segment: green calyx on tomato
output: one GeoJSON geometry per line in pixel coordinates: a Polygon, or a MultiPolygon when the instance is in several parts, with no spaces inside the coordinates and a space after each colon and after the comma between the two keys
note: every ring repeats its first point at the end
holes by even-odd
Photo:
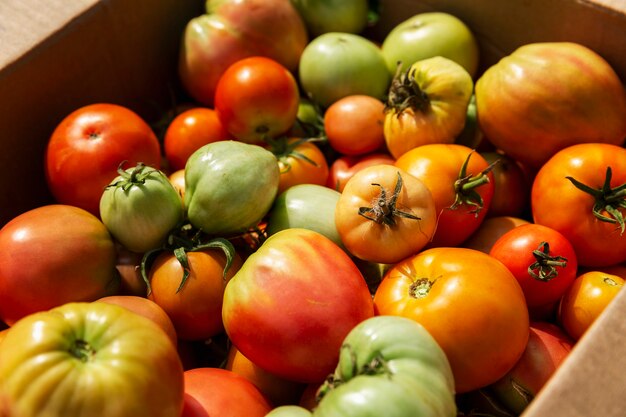
{"type": "Polygon", "coordinates": [[[144,184],[150,175],[159,170],[153,169],[148,169],[144,163],[140,162],[132,169],[129,171],[123,169],[124,161],[118,168],[117,172],[120,178],[107,186],[106,189],[115,188],[120,188],[125,191],[128,191],[132,186],[144,184]]]}
{"type": "Polygon", "coordinates": [[[226,258],[226,262],[223,272],[224,281],[231,266],[236,252],[234,245],[228,240],[224,238],[213,238],[204,242],[200,239],[204,235],[190,224],[185,224],[180,229],[173,232],[168,238],[167,244],[162,248],[156,249],[145,253],[142,259],[140,266],[141,275],[147,286],[147,294],[151,294],[151,288],[150,281],[148,277],[148,271],[152,262],[158,255],[164,251],[172,251],[177,260],[183,268],[183,274],[176,293],[180,292],[184,286],[191,273],[187,253],[191,251],[199,251],[212,248],[221,249],[224,253],[226,258]]]}
{"type": "Polygon", "coordinates": [[[298,146],[306,142],[314,141],[314,139],[301,138],[291,141],[286,137],[278,137],[280,138],[272,139],[268,138],[267,141],[270,146],[271,152],[275,155],[278,160],[281,172],[282,173],[288,172],[291,168],[289,161],[290,157],[302,160],[316,167],[319,166],[316,162],[302,153],[296,150],[298,146]]]}
{"type": "Polygon", "coordinates": [[[380,187],[380,193],[375,203],[369,207],[359,207],[359,210],[358,214],[378,224],[384,224],[390,226],[396,225],[395,217],[402,217],[415,220],[421,220],[421,218],[412,214],[400,210],[396,207],[398,197],[402,189],[403,181],[399,171],[397,174],[397,181],[392,195],[388,199],[387,194],[387,190],[381,185],[377,183],[373,183],[370,185],[380,187]]]}
{"type": "Polygon", "coordinates": [[[480,194],[476,191],[476,188],[489,182],[489,178],[487,174],[492,170],[499,161],[498,158],[478,174],[472,175],[467,173],[467,167],[474,150],[468,154],[466,159],[461,167],[458,178],[454,184],[455,194],[455,202],[448,208],[454,210],[463,205],[473,206],[473,210],[469,211],[477,217],[479,212],[483,209],[484,205],[483,199],[480,194]]]}
{"type": "Polygon", "coordinates": [[[385,111],[392,109],[396,110],[396,114],[398,115],[408,108],[418,111],[425,111],[430,104],[429,98],[425,91],[421,88],[419,83],[415,79],[417,68],[414,66],[409,67],[406,71],[402,71],[402,63],[399,61],[396,73],[392,81],[388,98],[385,104],[385,111]]]}
{"type": "Polygon", "coordinates": [[[567,258],[560,256],[552,256],[549,254],[550,250],[548,242],[544,241],[540,243],[538,248],[532,252],[536,260],[536,261],[528,267],[528,273],[535,279],[546,282],[554,278],[558,275],[557,266],[564,268],[567,264],[567,258]]]}
{"type": "Polygon", "coordinates": [[[587,185],[582,183],[570,176],[565,177],[577,188],[589,194],[594,197],[595,201],[593,208],[593,215],[600,220],[605,222],[618,224],[620,229],[620,234],[623,234],[626,228],[626,224],[619,208],[626,208],[626,183],[614,188],[611,188],[612,169],[609,165],[606,170],[605,180],[603,186],[599,189],[595,189],[587,185]],[[605,215],[604,212],[608,213],[609,216],[605,215]]]}

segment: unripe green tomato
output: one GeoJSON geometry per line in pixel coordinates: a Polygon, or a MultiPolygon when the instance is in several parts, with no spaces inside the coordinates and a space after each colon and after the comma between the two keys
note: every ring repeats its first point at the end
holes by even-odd
{"type": "Polygon", "coordinates": [[[162,171],[140,164],[135,167],[119,171],[120,175],[114,179],[104,191],[100,201],[100,213],[102,221],[117,241],[130,251],[140,253],[146,252],[157,248],[164,244],[169,234],[183,219],[183,209],[181,196],[162,171]]]}

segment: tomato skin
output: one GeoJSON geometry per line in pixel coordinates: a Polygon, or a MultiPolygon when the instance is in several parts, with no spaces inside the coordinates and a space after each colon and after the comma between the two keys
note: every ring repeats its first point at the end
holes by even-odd
{"type": "Polygon", "coordinates": [[[384,149],[385,141],[383,128],[384,120],[384,104],[381,100],[371,96],[357,94],[344,97],[336,101],[327,108],[324,114],[324,129],[330,146],[339,153],[345,155],[360,155],[384,149]]]}
{"type": "Polygon", "coordinates": [[[548,322],[536,321],[531,323],[529,338],[525,351],[520,359],[507,375],[495,383],[489,386],[489,391],[495,393],[496,397],[501,400],[504,405],[516,415],[520,415],[539,392],[568,356],[575,343],[559,326],[548,322]]]}
{"type": "Polygon", "coordinates": [[[497,216],[493,217],[488,217],[483,221],[479,227],[467,240],[463,242],[462,246],[470,249],[474,249],[488,254],[496,241],[504,234],[514,228],[521,225],[531,223],[527,220],[522,218],[511,216],[497,216]]]}
{"type": "Polygon", "coordinates": [[[201,340],[210,338],[224,331],[221,314],[224,291],[227,283],[241,267],[242,261],[239,255],[235,254],[232,265],[224,278],[223,271],[226,264],[226,257],[219,249],[214,248],[187,252],[190,274],[181,289],[177,291],[182,282],[184,269],[174,254],[167,251],[160,254],[153,263],[149,273],[149,279],[151,290],[147,298],[160,306],[168,314],[174,325],[178,338],[185,340],[201,340]]]}
{"type": "MultiPolygon", "coordinates": [[[[609,187],[614,188],[626,183],[626,170],[622,169],[626,156],[626,149],[615,145],[596,143],[589,143],[570,146],[558,152],[543,165],[536,175],[531,190],[531,209],[534,223],[545,225],[562,233],[574,247],[579,265],[587,267],[599,267],[613,265],[626,261],[626,234],[621,233],[618,224],[601,221],[593,214],[595,199],[589,194],[577,188],[566,177],[571,177],[578,181],[595,189],[601,189],[606,179],[607,167],[612,167],[612,176],[609,187]]],[[[616,207],[622,214],[626,216],[626,209],[616,207]]]]}
{"type": "Polygon", "coordinates": [[[491,67],[478,79],[475,90],[479,124],[489,141],[514,159],[537,169],[559,150],[578,143],[593,142],[621,145],[626,137],[626,94],[621,81],[608,62],[596,53],[583,45],[570,42],[540,42],[523,45],[491,67]]]}
{"type": "Polygon", "coordinates": [[[117,174],[117,170],[120,164],[125,161],[132,166],[140,162],[159,170],[161,162],[161,149],[157,138],[148,124],[138,115],[128,108],[119,105],[104,103],[98,103],[82,107],[69,114],[57,125],[47,144],[45,159],[45,170],[48,187],[58,203],[72,205],[82,208],[97,216],[99,212],[99,203],[102,191],[117,174]]]}
{"type": "Polygon", "coordinates": [[[527,343],[529,330],[529,317],[524,295],[517,281],[503,264],[486,254],[467,248],[443,247],[427,249],[396,264],[385,276],[374,296],[374,303],[377,315],[396,315],[411,318],[424,326],[437,341],[446,354],[452,368],[457,393],[469,392],[495,382],[510,370],[521,356],[527,343]]]}
{"type": "Polygon", "coordinates": [[[192,153],[205,144],[217,141],[233,139],[232,136],[224,127],[219,119],[215,110],[211,108],[199,107],[194,107],[186,110],[174,117],[168,126],[165,132],[163,146],[164,153],[169,165],[169,170],[173,172],[184,168],[187,160],[192,153]]]}
{"type": "Polygon", "coordinates": [[[545,226],[531,223],[517,227],[503,234],[494,244],[489,254],[503,263],[511,272],[521,285],[531,316],[536,309],[556,303],[572,283],[576,277],[578,265],[575,251],[570,242],[560,232],[545,226]],[[548,257],[561,258],[556,260],[566,265],[554,265],[554,276],[548,273],[548,268],[538,266],[533,269],[536,274],[540,274],[540,268],[549,275],[545,278],[535,278],[529,273],[528,268],[539,260],[532,252],[536,250],[547,252],[548,257]],[[542,243],[546,242],[549,246],[542,249],[542,243]]]}
{"type": "Polygon", "coordinates": [[[222,315],[226,332],[233,343],[243,354],[257,365],[278,376],[298,382],[321,382],[334,368],[338,358],[339,348],[343,339],[352,327],[366,318],[373,316],[373,302],[367,286],[358,268],[341,248],[321,234],[308,229],[290,228],[278,232],[267,239],[253,254],[248,257],[241,268],[227,285],[224,296],[222,315]]]}
{"type": "Polygon", "coordinates": [[[335,214],[335,221],[337,230],[346,249],[357,258],[368,261],[380,263],[395,263],[421,250],[429,241],[435,232],[436,222],[435,203],[430,191],[423,182],[402,169],[389,165],[375,165],[363,169],[355,174],[347,183],[337,203],[335,214]],[[401,179],[402,183],[396,201],[393,206],[389,203],[393,198],[395,188],[401,179]],[[363,208],[370,208],[371,212],[366,212],[370,219],[361,214],[363,208]],[[416,216],[416,218],[401,217],[405,214],[416,216]],[[380,223],[374,218],[381,213],[380,223]],[[383,189],[386,195],[383,199],[383,189]],[[399,212],[404,214],[393,214],[399,212]]]}
{"type": "Polygon", "coordinates": [[[183,405],[183,369],[174,344],[156,324],[147,318],[116,305],[99,302],[85,303],[68,303],[48,311],[35,313],[16,323],[9,331],[0,345],[0,390],[19,416],[129,417],[138,416],[170,417],[180,415],[183,405]]]}
{"type": "Polygon", "coordinates": [[[578,276],[563,296],[558,306],[557,315],[558,321],[568,334],[576,341],[580,339],[624,286],[625,280],[617,275],[613,275],[598,271],[589,271],[578,276]]]}
{"type": "Polygon", "coordinates": [[[264,57],[257,56],[242,59],[229,66],[218,81],[215,94],[215,107],[219,120],[227,131],[235,138],[247,143],[260,143],[276,137],[286,132],[295,123],[299,105],[299,94],[298,85],[294,77],[289,70],[274,60],[264,57]]]}
{"type": "Polygon", "coordinates": [[[251,382],[234,372],[218,368],[202,367],[188,370],[184,372],[185,392],[184,408],[181,417],[202,417],[206,416],[235,417],[263,417],[272,409],[272,405],[251,382]]]}
{"type": "Polygon", "coordinates": [[[104,296],[113,294],[118,290],[120,281],[116,271],[116,253],[114,241],[103,223],[91,213],[77,207],[54,204],[39,207],[23,213],[9,221],[0,231],[0,250],[11,255],[2,257],[0,261],[0,319],[11,325],[24,316],[39,311],[46,310],[71,301],[92,301],[104,296]]]}
{"type": "Polygon", "coordinates": [[[489,152],[480,152],[481,156],[490,164],[497,161],[492,170],[494,183],[494,194],[487,215],[488,217],[503,216],[507,216],[520,217],[527,214],[526,212],[529,206],[532,179],[519,163],[509,156],[499,152],[493,151],[489,152]]]}
{"type": "Polygon", "coordinates": [[[463,145],[453,144],[429,144],[420,146],[409,151],[396,160],[395,166],[404,170],[422,181],[430,190],[435,201],[437,220],[437,228],[428,247],[453,246],[458,246],[477,230],[485,218],[489,210],[495,189],[492,171],[486,173],[486,181],[473,188],[478,194],[482,200],[482,208],[475,214],[477,207],[466,203],[460,204],[457,208],[452,208],[459,193],[455,189],[455,182],[459,179],[461,168],[468,158],[467,175],[477,176],[489,166],[486,160],[478,153],[463,145]]]}
{"type": "Polygon", "coordinates": [[[338,157],[331,165],[329,170],[329,174],[326,186],[335,190],[342,192],[347,182],[355,173],[364,168],[372,165],[385,164],[393,165],[396,159],[385,153],[375,152],[362,155],[346,155],[338,157]]]}
{"type": "Polygon", "coordinates": [[[313,38],[325,33],[332,32],[338,32],[358,34],[364,30],[368,23],[368,18],[369,6],[367,0],[329,0],[313,2],[302,0],[292,0],[292,2],[302,17],[309,34],[313,38]]]}
{"type": "Polygon", "coordinates": [[[278,195],[294,185],[304,184],[325,185],[329,174],[329,170],[328,163],[323,152],[316,143],[296,138],[289,138],[285,143],[286,151],[275,150],[280,170],[278,195]]]}

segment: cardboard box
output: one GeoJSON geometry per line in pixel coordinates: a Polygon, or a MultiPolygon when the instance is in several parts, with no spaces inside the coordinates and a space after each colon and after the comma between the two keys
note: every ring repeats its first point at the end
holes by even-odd
{"type": "MultiPolygon", "coordinates": [[[[170,88],[177,88],[176,63],[182,29],[190,18],[201,13],[204,5],[204,0],[71,0],[1,0],[0,9],[0,226],[21,212],[51,201],[43,173],[43,158],[48,137],[58,122],[71,111],[83,105],[95,102],[113,102],[128,106],[150,121],[170,104],[170,88]]],[[[382,0],[382,19],[371,33],[381,39],[394,25],[416,13],[435,10],[449,12],[464,20],[473,30],[480,42],[482,68],[487,67],[522,44],[530,42],[566,40],[579,42],[598,51],[626,81],[626,3],[622,0],[429,0],[382,0]]],[[[523,417],[626,416],[626,304],[626,293],[621,293],[602,316],[579,342],[565,363],[527,410],[523,417]]]]}

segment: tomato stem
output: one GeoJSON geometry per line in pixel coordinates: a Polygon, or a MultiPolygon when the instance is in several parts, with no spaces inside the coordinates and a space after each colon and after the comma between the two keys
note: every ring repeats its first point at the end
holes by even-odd
{"type": "Polygon", "coordinates": [[[376,186],[380,188],[380,193],[374,205],[370,207],[360,207],[358,213],[360,215],[379,224],[383,224],[388,226],[392,226],[396,225],[395,217],[401,217],[414,220],[421,220],[421,218],[410,213],[398,210],[397,207],[397,200],[403,185],[403,179],[398,171],[394,191],[391,197],[387,200],[387,191],[380,183],[372,183],[371,186],[376,186]]]}
{"type": "Polygon", "coordinates": [[[91,358],[95,355],[95,351],[88,342],[81,339],[77,339],[70,347],[69,353],[74,357],[78,359],[82,362],[85,363],[91,360],[91,358]]]}
{"type": "Polygon", "coordinates": [[[562,256],[553,256],[549,254],[550,250],[548,242],[542,241],[539,245],[537,249],[532,252],[536,260],[535,262],[528,267],[528,273],[534,278],[541,281],[547,282],[558,276],[557,267],[566,267],[568,259],[562,256]]]}
{"type": "Polygon", "coordinates": [[[448,209],[454,210],[464,204],[473,208],[468,212],[474,214],[477,218],[484,205],[483,197],[475,190],[479,187],[490,182],[488,174],[501,159],[497,159],[476,175],[467,174],[467,167],[472,154],[476,151],[472,150],[468,155],[461,167],[458,177],[454,184],[455,194],[455,201],[448,209]]]}
{"type": "Polygon", "coordinates": [[[414,298],[418,299],[425,298],[429,293],[434,283],[427,278],[420,278],[413,282],[409,287],[409,295],[414,298]]]}
{"type": "Polygon", "coordinates": [[[419,83],[415,80],[416,68],[409,67],[406,71],[402,72],[402,62],[398,61],[397,69],[390,87],[388,98],[385,104],[385,112],[392,109],[396,111],[396,117],[399,117],[406,109],[410,108],[414,111],[418,111],[423,112],[427,110],[430,105],[430,100],[427,94],[420,88],[419,83]]]}
{"type": "Polygon", "coordinates": [[[605,180],[601,188],[595,189],[581,182],[570,176],[566,177],[576,188],[591,195],[595,200],[592,211],[594,216],[601,221],[611,223],[618,224],[620,231],[622,235],[626,229],[626,224],[621,209],[626,209],[626,183],[611,189],[612,170],[609,165],[606,170],[605,180]]]}

